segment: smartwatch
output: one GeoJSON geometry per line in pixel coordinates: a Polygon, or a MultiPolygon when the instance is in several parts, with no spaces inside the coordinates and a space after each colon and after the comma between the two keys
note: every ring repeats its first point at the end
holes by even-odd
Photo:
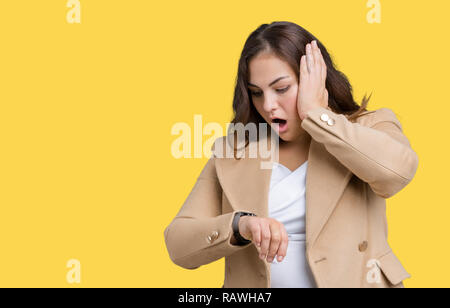
{"type": "Polygon", "coordinates": [[[257,215],[253,213],[243,212],[237,212],[234,217],[233,220],[232,224],[233,234],[235,238],[237,241],[237,245],[245,245],[252,242],[251,241],[251,240],[244,239],[239,232],[239,221],[241,216],[255,216],[257,215]]]}

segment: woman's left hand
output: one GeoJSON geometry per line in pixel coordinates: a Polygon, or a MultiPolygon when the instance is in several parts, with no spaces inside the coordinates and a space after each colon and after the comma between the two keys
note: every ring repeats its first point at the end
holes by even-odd
{"type": "Polygon", "coordinates": [[[328,108],[328,92],[326,89],[325,84],[327,72],[327,67],[315,40],[310,44],[306,44],[306,55],[301,56],[300,67],[300,74],[297,101],[297,109],[301,120],[305,119],[309,111],[318,107],[328,108]]]}

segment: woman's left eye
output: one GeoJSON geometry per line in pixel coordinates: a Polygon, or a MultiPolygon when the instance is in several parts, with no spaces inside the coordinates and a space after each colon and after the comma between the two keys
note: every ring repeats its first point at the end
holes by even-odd
{"type": "Polygon", "coordinates": [[[286,92],[290,87],[291,86],[287,86],[287,87],[280,89],[276,89],[277,92],[282,93],[286,92]]]}

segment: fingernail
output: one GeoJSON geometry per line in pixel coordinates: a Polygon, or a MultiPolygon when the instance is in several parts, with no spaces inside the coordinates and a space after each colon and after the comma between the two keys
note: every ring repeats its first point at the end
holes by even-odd
{"type": "Polygon", "coordinates": [[[260,254],[260,257],[263,261],[264,257],[264,254],[260,254]]]}
{"type": "Polygon", "coordinates": [[[277,258],[278,262],[281,262],[283,258],[282,256],[278,256],[278,260],[277,258]]]}

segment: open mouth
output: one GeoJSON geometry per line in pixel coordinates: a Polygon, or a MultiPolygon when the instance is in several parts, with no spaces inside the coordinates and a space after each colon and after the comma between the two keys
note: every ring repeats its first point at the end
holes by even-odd
{"type": "Polygon", "coordinates": [[[278,131],[281,133],[286,131],[287,129],[287,120],[275,118],[271,120],[273,121],[271,122],[279,124],[278,127],[278,131]]]}
{"type": "Polygon", "coordinates": [[[281,124],[285,124],[287,121],[283,119],[278,119],[277,118],[273,119],[274,124],[275,123],[279,123],[281,126],[281,124]]]}

